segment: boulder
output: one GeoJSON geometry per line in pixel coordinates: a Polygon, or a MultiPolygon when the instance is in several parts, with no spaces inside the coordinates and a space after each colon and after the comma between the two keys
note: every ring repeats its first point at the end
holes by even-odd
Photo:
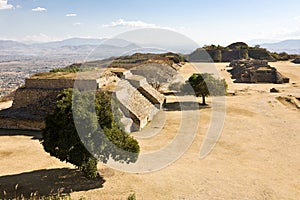
{"type": "Polygon", "coordinates": [[[300,58],[297,58],[292,61],[292,62],[296,64],[300,64],[300,58]]]}
{"type": "Polygon", "coordinates": [[[275,88],[271,88],[270,91],[270,93],[279,93],[279,90],[275,88]]]}

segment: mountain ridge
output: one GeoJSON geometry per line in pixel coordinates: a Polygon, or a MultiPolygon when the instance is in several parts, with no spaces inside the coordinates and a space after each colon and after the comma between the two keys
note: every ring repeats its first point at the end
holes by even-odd
{"type": "Polygon", "coordinates": [[[278,52],[278,53],[285,52],[291,54],[300,54],[300,39],[287,39],[289,40],[284,40],[279,42],[271,43],[264,43],[260,45],[261,47],[266,48],[271,51],[278,52]]]}

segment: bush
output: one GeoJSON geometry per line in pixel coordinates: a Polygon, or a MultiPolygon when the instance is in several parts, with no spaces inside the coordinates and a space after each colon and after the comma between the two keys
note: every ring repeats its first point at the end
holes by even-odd
{"type": "Polygon", "coordinates": [[[85,177],[90,178],[95,178],[97,175],[97,159],[96,159],[92,157],[89,157],[87,161],[83,163],[81,167],[80,167],[82,172],[83,172],[85,177]]]}
{"type": "Polygon", "coordinates": [[[136,200],[136,196],[134,192],[133,194],[130,194],[127,199],[128,200],[136,200]]]}
{"type": "Polygon", "coordinates": [[[63,72],[74,73],[86,71],[90,71],[91,69],[91,68],[84,66],[83,65],[78,63],[75,63],[71,65],[63,68],[56,68],[51,70],[50,73],[53,72],[51,73],[63,72]]]}

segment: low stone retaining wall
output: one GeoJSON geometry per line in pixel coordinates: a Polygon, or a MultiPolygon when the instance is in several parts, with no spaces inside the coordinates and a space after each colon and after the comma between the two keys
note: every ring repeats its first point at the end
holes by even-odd
{"type": "Polygon", "coordinates": [[[25,81],[25,87],[31,89],[57,89],[74,88],[74,87],[79,89],[81,90],[98,89],[98,83],[97,79],[86,79],[88,80],[82,79],[49,79],[27,78],[25,81]]]}
{"type": "Polygon", "coordinates": [[[30,130],[41,130],[45,128],[45,124],[44,120],[36,120],[26,119],[7,117],[0,117],[0,128],[5,129],[13,129],[30,130]]]}

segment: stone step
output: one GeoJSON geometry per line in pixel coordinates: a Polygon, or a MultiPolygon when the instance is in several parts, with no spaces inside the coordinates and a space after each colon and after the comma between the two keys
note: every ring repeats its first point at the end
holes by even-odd
{"type": "Polygon", "coordinates": [[[147,123],[152,120],[153,116],[158,112],[158,109],[146,98],[134,87],[126,80],[121,80],[117,83],[117,87],[115,93],[117,99],[121,105],[121,109],[123,113],[126,117],[130,117],[136,125],[137,126],[132,129],[139,130],[147,125],[147,123]]]}
{"type": "Polygon", "coordinates": [[[159,109],[162,109],[163,104],[164,104],[166,99],[164,95],[163,95],[155,89],[150,85],[148,84],[146,84],[138,88],[138,89],[141,93],[142,94],[153,104],[159,109]]]}
{"type": "Polygon", "coordinates": [[[129,81],[131,85],[132,85],[136,88],[142,87],[144,85],[148,84],[148,83],[145,77],[137,75],[133,75],[129,76],[125,79],[129,81]]]}
{"type": "Polygon", "coordinates": [[[153,104],[159,109],[161,109],[165,101],[165,97],[151,86],[147,81],[145,77],[137,75],[131,75],[133,76],[129,76],[127,79],[130,83],[131,84],[140,91],[143,96],[144,96],[153,104]]]}

